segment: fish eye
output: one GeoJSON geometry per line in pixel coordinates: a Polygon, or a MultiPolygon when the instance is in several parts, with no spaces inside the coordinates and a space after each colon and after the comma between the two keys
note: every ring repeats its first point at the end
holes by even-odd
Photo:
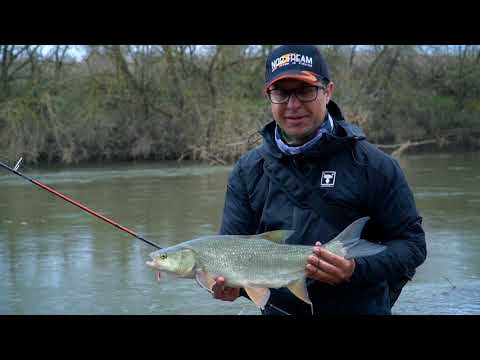
{"type": "Polygon", "coordinates": [[[161,260],[165,260],[167,257],[167,255],[166,254],[162,254],[159,256],[161,260]]]}

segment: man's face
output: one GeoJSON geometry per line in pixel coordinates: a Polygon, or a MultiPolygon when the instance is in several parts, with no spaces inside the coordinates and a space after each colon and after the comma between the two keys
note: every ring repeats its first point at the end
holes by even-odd
{"type": "MultiPolygon", "coordinates": [[[[287,103],[279,104],[271,103],[273,117],[277,123],[287,136],[287,140],[292,144],[301,144],[318,128],[325,118],[326,112],[326,106],[330,99],[334,89],[334,83],[329,83],[326,89],[322,90],[322,85],[318,90],[317,98],[313,101],[307,102],[302,102],[292,93],[287,103]]],[[[276,82],[268,89],[280,89],[291,90],[300,88],[311,85],[299,80],[286,78],[276,82]]]]}

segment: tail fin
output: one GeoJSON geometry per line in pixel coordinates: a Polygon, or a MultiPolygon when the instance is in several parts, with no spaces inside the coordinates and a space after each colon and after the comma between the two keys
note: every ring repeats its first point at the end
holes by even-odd
{"type": "Polygon", "coordinates": [[[369,219],[369,217],[363,217],[358,219],[352,223],[337,236],[335,238],[323,245],[326,249],[336,254],[346,258],[363,257],[374,255],[384,250],[386,246],[377,244],[361,239],[360,240],[361,233],[365,224],[369,219]]]}

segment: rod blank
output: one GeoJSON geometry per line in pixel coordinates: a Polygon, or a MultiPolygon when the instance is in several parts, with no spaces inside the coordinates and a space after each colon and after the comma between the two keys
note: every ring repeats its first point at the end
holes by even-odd
{"type": "Polygon", "coordinates": [[[40,182],[29,177],[19,172],[18,169],[20,165],[23,158],[20,158],[16,164],[14,169],[0,161],[0,166],[29,181],[35,185],[45,190],[78,207],[88,213],[106,222],[119,229],[152,246],[158,249],[162,249],[160,246],[148,240],[137,234],[133,231],[123,226],[101,214],[76,201],[61,193],[56,190],[45,185],[40,182]]]}

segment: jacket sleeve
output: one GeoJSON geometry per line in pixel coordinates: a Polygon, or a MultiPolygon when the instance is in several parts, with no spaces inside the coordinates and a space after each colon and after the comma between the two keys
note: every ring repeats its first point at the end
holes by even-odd
{"type": "Polygon", "coordinates": [[[422,220],[417,211],[413,194],[397,161],[389,158],[377,168],[367,170],[367,206],[371,218],[361,235],[366,239],[378,241],[387,246],[386,250],[373,256],[356,259],[356,267],[351,279],[352,282],[380,282],[385,281],[394,282],[405,277],[411,279],[415,273],[415,269],[425,261],[427,251],[426,249],[425,234],[421,224],[422,220]]]}
{"type": "Polygon", "coordinates": [[[229,177],[226,191],[224,207],[220,232],[221,235],[246,235],[255,234],[256,230],[255,218],[255,214],[251,207],[246,184],[242,171],[242,159],[240,159],[234,167],[229,177]]]}

